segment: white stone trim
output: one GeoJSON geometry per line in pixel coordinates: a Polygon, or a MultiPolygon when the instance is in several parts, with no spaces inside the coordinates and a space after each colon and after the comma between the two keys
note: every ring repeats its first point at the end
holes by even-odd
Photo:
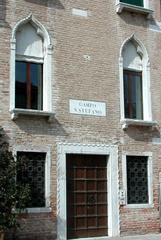
{"type": "MultiPolygon", "coordinates": [[[[119,202],[118,169],[118,147],[113,145],[89,144],[73,144],[59,143],[57,147],[58,152],[57,171],[57,228],[57,240],[67,240],[67,228],[66,209],[67,211],[66,204],[66,154],[88,154],[107,155],[108,159],[108,217],[109,215],[108,222],[108,236],[117,236],[120,234],[119,229],[119,202]]],[[[94,239],[96,238],[91,238],[94,239]]],[[[97,238],[100,239],[102,238],[97,238]]]]}
{"type": "Polygon", "coordinates": [[[33,56],[19,55],[17,53],[16,58],[16,60],[21,61],[32,62],[39,63],[43,63],[44,62],[43,58],[41,58],[33,56]]]}
{"type": "Polygon", "coordinates": [[[117,4],[116,7],[116,12],[119,14],[123,12],[124,10],[126,11],[139,13],[145,15],[146,15],[147,19],[151,19],[152,18],[153,10],[145,8],[146,7],[136,6],[134,5],[121,2],[117,4]]]}
{"type": "Polygon", "coordinates": [[[150,22],[149,25],[149,30],[160,33],[161,31],[161,22],[156,20],[154,21],[156,22],[150,22]]]}
{"type": "Polygon", "coordinates": [[[127,43],[132,40],[133,41],[138,45],[138,50],[142,55],[143,61],[142,72],[142,76],[143,102],[143,120],[151,122],[152,120],[151,100],[151,96],[150,79],[150,64],[148,54],[146,49],[142,43],[135,35],[136,34],[132,34],[130,37],[125,40],[121,46],[120,51],[119,64],[119,68],[120,88],[120,108],[121,118],[121,122],[123,122],[127,119],[125,119],[124,106],[124,90],[123,83],[124,85],[123,78],[123,69],[124,71],[123,64],[123,50],[127,43]]]}
{"type": "Polygon", "coordinates": [[[13,154],[15,157],[16,159],[17,153],[18,152],[33,152],[42,153],[46,153],[45,166],[45,198],[46,206],[41,208],[27,208],[27,212],[31,213],[44,212],[51,212],[50,202],[51,190],[50,182],[51,176],[50,178],[51,164],[51,153],[50,147],[38,146],[34,146],[26,145],[28,146],[22,145],[18,145],[20,146],[13,146],[13,154]]]}
{"type": "Polygon", "coordinates": [[[38,117],[36,116],[44,117],[48,118],[48,122],[53,122],[55,117],[55,113],[51,112],[50,112],[39,110],[25,109],[15,108],[10,111],[11,115],[11,119],[14,120],[15,120],[20,116],[31,116],[38,117]]]}
{"type": "MultiPolygon", "coordinates": [[[[41,208],[29,208],[25,209],[27,210],[27,213],[48,213],[52,212],[52,209],[49,207],[43,207],[41,208]]],[[[22,212],[23,214],[23,211],[22,212]]]]}
{"type": "Polygon", "coordinates": [[[123,182],[123,188],[125,192],[126,197],[125,200],[126,206],[124,207],[131,208],[152,208],[153,206],[153,174],[152,157],[152,152],[141,152],[135,151],[137,152],[127,152],[123,153],[122,158],[122,164],[123,182]],[[147,156],[148,158],[148,186],[149,202],[146,204],[128,204],[127,201],[127,171],[126,160],[127,156],[147,156]]]}
{"type": "Polygon", "coordinates": [[[124,130],[125,130],[130,126],[140,126],[151,127],[156,126],[158,125],[157,121],[147,121],[143,120],[131,119],[125,119],[121,121],[123,131],[124,130]]]}
{"type": "Polygon", "coordinates": [[[72,15],[78,16],[86,18],[88,17],[88,11],[83,9],[73,8],[72,9],[72,15]]]}
{"type": "MultiPolygon", "coordinates": [[[[111,238],[107,236],[105,237],[97,237],[91,238],[93,237],[85,238],[80,238],[81,240],[106,240],[110,238],[111,240],[111,238]]],[[[74,239],[71,240],[78,240],[79,238],[77,239],[78,238],[74,239]]],[[[118,240],[118,239],[117,238],[117,240],[118,240]]]]}
{"type": "MultiPolygon", "coordinates": [[[[38,20],[34,18],[32,14],[31,13],[28,17],[21,20],[16,24],[12,31],[11,46],[10,67],[10,111],[15,108],[15,71],[16,51],[16,32],[20,26],[21,26],[29,22],[37,29],[37,33],[43,38],[44,42],[44,53],[45,51],[43,62],[43,110],[46,111],[52,111],[52,86],[51,82],[52,68],[51,69],[52,61],[52,53],[53,47],[51,43],[50,37],[46,29],[38,20]]],[[[36,62],[39,60],[34,58],[33,60],[36,62]]],[[[38,61],[42,62],[42,58],[38,61]]]]}

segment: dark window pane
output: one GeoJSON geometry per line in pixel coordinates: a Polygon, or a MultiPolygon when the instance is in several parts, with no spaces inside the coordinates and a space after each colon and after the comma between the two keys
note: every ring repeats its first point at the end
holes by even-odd
{"type": "Polygon", "coordinates": [[[22,108],[35,109],[42,110],[43,106],[43,76],[42,78],[43,74],[42,68],[43,70],[43,65],[41,64],[32,63],[28,62],[24,62],[16,61],[16,89],[15,93],[16,93],[15,99],[16,105],[15,103],[16,108],[22,108]]]}
{"type": "Polygon", "coordinates": [[[31,193],[30,197],[31,199],[28,203],[28,207],[45,207],[45,159],[46,155],[45,153],[27,152],[18,152],[17,155],[18,159],[21,163],[21,167],[18,171],[17,174],[17,181],[23,184],[29,184],[31,193]]]}
{"type": "Polygon", "coordinates": [[[143,7],[144,6],[143,1],[144,0],[120,0],[120,2],[127,3],[132,5],[141,6],[143,7]]]}
{"type": "Polygon", "coordinates": [[[148,158],[145,156],[127,156],[127,198],[128,204],[143,204],[148,203],[148,172],[147,168],[148,162],[148,158]]]}
{"type": "Polygon", "coordinates": [[[125,118],[138,119],[143,119],[143,110],[142,91],[142,74],[139,72],[128,71],[124,70],[124,100],[125,114],[125,118]]]}
{"type": "Polygon", "coordinates": [[[36,64],[32,63],[31,66],[31,76],[32,90],[31,94],[32,98],[31,103],[31,108],[34,109],[40,109],[38,110],[42,109],[42,88],[43,90],[42,81],[42,65],[40,64],[36,64]]]}
{"type": "Polygon", "coordinates": [[[27,78],[26,80],[27,74],[27,70],[26,63],[22,62],[16,62],[16,82],[15,99],[15,107],[18,108],[26,108],[27,102],[27,78]]]}

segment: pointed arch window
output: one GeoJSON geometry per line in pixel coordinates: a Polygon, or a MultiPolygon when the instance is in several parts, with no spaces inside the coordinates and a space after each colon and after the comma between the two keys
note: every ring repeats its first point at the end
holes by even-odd
{"type": "Polygon", "coordinates": [[[150,84],[150,68],[148,56],[145,48],[141,42],[137,40],[135,36],[128,39],[123,43],[120,54],[120,72],[121,94],[121,122],[125,123],[124,128],[131,124],[146,125],[153,125],[154,123],[152,120],[151,107],[150,84]]]}
{"type": "Polygon", "coordinates": [[[137,50],[137,46],[133,41],[129,41],[126,45],[123,51],[123,77],[124,97],[124,112],[125,118],[136,119],[143,119],[143,98],[142,85],[143,66],[142,62],[143,58],[142,53],[137,50]]]}
{"type": "Polygon", "coordinates": [[[17,24],[13,30],[11,44],[11,92],[10,111],[13,113],[17,112],[30,113],[36,111],[36,114],[42,112],[52,112],[51,81],[51,63],[52,47],[49,36],[45,28],[31,15],[25,19],[24,19],[17,24]]]}
{"type": "Polygon", "coordinates": [[[15,108],[30,109],[43,110],[43,76],[44,54],[44,50],[43,41],[42,37],[37,34],[36,30],[31,23],[28,23],[19,28],[16,34],[16,50],[15,83],[15,108]]]}

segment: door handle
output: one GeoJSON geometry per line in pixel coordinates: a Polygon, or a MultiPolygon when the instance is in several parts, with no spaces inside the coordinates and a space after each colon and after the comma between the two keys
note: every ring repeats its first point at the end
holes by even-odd
{"type": "Polygon", "coordinates": [[[89,197],[88,195],[88,203],[93,204],[96,202],[95,196],[94,195],[90,195],[89,197]]]}

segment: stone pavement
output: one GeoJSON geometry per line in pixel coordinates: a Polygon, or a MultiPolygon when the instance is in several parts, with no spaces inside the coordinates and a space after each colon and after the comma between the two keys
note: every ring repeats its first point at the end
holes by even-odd
{"type": "Polygon", "coordinates": [[[148,234],[146,235],[141,235],[133,236],[119,237],[114,237],[108,239],[110,240],[161,240],[161,234],[148,234]]]}

